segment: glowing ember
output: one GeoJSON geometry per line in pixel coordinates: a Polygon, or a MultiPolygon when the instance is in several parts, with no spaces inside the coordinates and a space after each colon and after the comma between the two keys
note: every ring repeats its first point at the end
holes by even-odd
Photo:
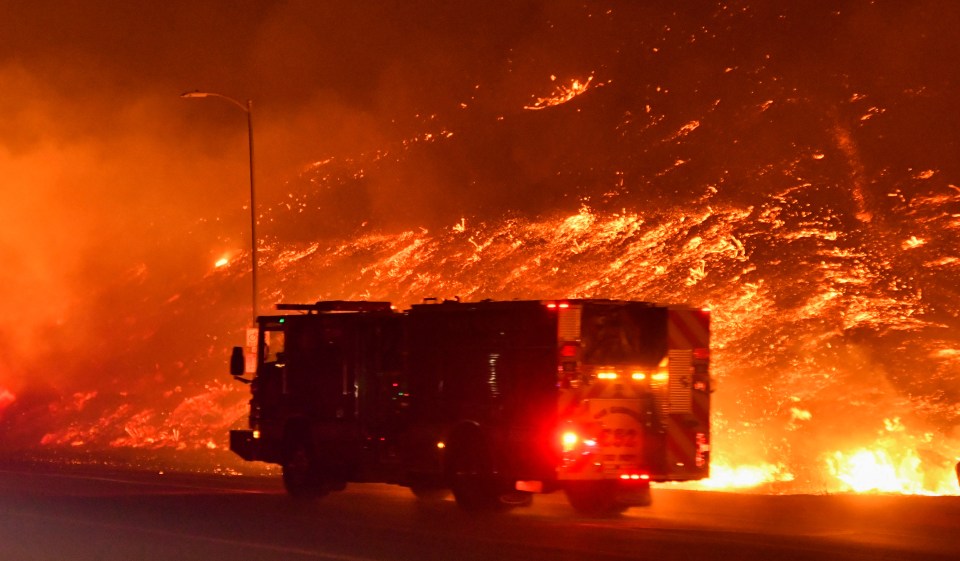
{"type": "Polygon", "coordinates": [[[227,257],[223,257],[221,258],[215,262],[214,266],[217,268],[223,267],[229,264],[229,260],[227,257]]]}

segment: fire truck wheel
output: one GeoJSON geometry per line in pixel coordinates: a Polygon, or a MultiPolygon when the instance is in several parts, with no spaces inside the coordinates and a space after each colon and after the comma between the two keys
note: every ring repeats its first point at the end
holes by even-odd
{"type": "Polygon", "coordinates": [[[291,497],[307,499],[320,497],[326,494],[327,490],[315,461],[309,444],[302,438],[294,438],[285,448],[282,469],[282,478],[286,491],[291,497]]]}
{"type": "Polygon", "coordinates": [[[424,485],[412,485],[410,488],[415,497],[419,500],[427,502],[435,502],[445,500],[450,494],[450,490],[443,487],[424,485]]]}
{"type": "Polygon", "coordinates": [[[462,509],[469,512],[490,512],[507,510],[513,505],[500,500],[502,494],[509,490],[492,472],[491,461],[488,450],[479,443],[464,444],[454,447],[449,456],[448,471],[450,478],[450,485],[457,505],[462,509]]]}
{"type": "Polygon", "coordinates": [[[617,486],[615,481],[582,481],[568,484],[564,490],[571,506],[581,515],[596,517],[614,516],[622,513],[628,509],[629,505],[619,502],[617,498],[618,494],[617,486]]]}

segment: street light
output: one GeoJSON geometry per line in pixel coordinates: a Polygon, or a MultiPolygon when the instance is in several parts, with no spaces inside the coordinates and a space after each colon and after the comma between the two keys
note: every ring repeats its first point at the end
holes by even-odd
{"type": "Polygon", "coordinates": [[[248,128],[249,164],[250,206],[251,249],[252,259],[252,308],[253,326],[255,326],[258,314],[258,304],[257,273],[258,267],[257,248],[254,168],[254,149],[252,119],[252,100],[247,100],[246,104],[223,94],[209,92],[194,91],[181,94],[181,98],[199,98],[214,97],[222,99],[236,106],[246,113],[248,128]]]}

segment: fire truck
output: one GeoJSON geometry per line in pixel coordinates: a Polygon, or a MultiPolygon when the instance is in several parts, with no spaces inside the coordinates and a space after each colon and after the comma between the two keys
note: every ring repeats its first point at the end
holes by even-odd
{"type": "Polygon", "coordinates": [[[693,307],[601,299],[539,301],[426,301],[400,313],[387,302],[341,301],[278,305],[278,315],[261,316],[250,348],[236,347],[231,358],[231,374],[251,384],[249,429],[230,431],[230,449],[245,460],[280,464],[285,488],[294,497],[318,497],[356,482],[380,482],[407,486],[420,499],[440,499],[451,492],[458,506],[471,511],[502,510],[531,503],[533,494],[563,490],[572,506],[581,513],[604,516],[651,503],[650,483],[701,479],[709,476],[710,432],[709,311],[693,307]]]}

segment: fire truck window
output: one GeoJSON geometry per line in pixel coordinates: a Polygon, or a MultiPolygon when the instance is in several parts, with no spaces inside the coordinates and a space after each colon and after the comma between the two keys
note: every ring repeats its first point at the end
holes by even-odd
{"type": "Polygon", "coordinates": [[[665,311],[661,308],[629,307],[597,307],[584,307],[582,323],[582,337],[583,361],[588,364],[656,364],[666,352],[666,342],[667,332],[665,311]]]}
{"type": "Polygon", "coordinates": [[[278,362],[278,355],[284,352],[284,345],[285,341],[284,332],[280,331],[264,332],[264,362],[278,362]]]}

